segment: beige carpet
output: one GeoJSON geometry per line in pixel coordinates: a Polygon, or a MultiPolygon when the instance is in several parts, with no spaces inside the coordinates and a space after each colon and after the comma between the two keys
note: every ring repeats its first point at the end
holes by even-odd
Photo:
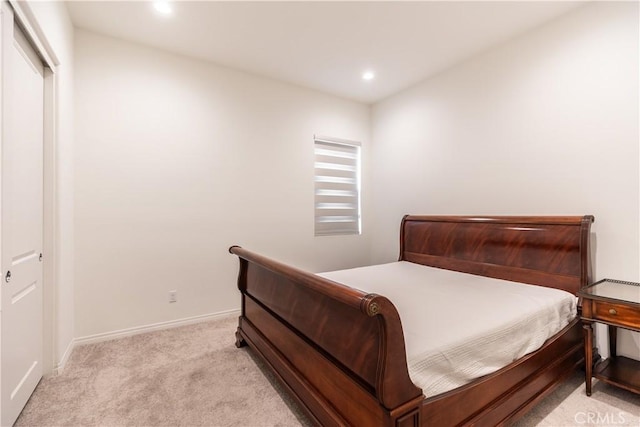
{"type": "MultiPolygon", "coordinates": [[[[23,426],[307,426],[309,422],[246,348],[238,349],[233,345],[237,319],[233,317],[189,326],[135,336],[76,348],[63,374],[41,382],[15,425],[23,426]]],[[[581,374],[575,374],[518,423],[518,427],[533,426],[640,426],[640,397],[596,382],[592,398],[585,397],[581,374]]]]}

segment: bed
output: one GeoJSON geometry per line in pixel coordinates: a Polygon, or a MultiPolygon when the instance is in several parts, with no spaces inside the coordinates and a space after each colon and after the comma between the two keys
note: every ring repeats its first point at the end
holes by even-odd
{"type": "MultiPolygon", "coordinates": [[[[230,250],[240,261],[238,284],[242,297],[242,311],[236,336],[237,347],[248,345],[266,364],[315,423],[325,426],[340,425],[413,427],[417,426],[494,425],[507,424],[522,415],[583,362],[582,329],[577,316],[535,350],[497,370],[446,392],[426,396],[410,377],[403,328],[398,311],[392,302],[382,295],[362,291],[330,279],[298,269],[234,245],[230,250]]],[[[399,261],[507,281],[536,285],[563,290],[574,294],[591,280],[589,245],[592,216],[574,217],[524,217],[404,216],[400,229],[400,252],[399,261]]],[[[450,315],[436,320],[446,328],[448,320],[459,316],[458,306],[451,306],[450,315]]]]}

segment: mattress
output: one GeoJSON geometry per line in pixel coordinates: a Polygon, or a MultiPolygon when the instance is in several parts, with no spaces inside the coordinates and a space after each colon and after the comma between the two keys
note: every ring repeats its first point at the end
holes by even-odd
{"type": "Polygon", "coordinates": [[[405,340],[409,373],[412,380],[429,397],[451,390],[497,370],[541,347],[546,340],[564,328],[576,315],[577,298],[565,291],[429,267],[409,262],[400,262],[322,273],[318,275],[366,292],[379,294],[388,298],[397,309],[401,319],[405,340]]]}

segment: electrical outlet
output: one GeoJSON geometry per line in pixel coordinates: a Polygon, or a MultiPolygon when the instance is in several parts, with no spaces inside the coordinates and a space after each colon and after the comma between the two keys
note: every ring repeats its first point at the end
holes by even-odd
{"type": "Polygon", "coordinates": [[[177,291],[175,290],[171,290],[173,291],[169,291],[169,303],[172,303],[177,302],[177,291]]]}

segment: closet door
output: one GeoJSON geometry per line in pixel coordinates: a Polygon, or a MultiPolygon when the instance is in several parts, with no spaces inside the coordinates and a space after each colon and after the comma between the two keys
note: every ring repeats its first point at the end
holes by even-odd
{"type": "Polygon", "coordinates": [[[12,10],[7,3],[3,1],[1,26],[2,34],[2,67],[1,202],[1,221],[0,225],[2,277],[1,288],[1,340],[0,357],[1,399],[0,404],[2,426],[13,424],[42,377],[43,343],[42,254],[43,238],[43,135],[44,113],[44,68],[42,62],[23,33],[14,21],[12,10]]]}

